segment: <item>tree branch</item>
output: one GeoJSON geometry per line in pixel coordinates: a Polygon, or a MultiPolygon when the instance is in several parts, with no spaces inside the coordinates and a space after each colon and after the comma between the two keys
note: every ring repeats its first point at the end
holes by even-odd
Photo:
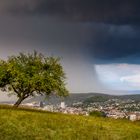
{"type": "Polygon", "coordinates": [[[16,92],[17,93],[20,98],[21,96],[20,92],[18,92],[18,91],[12,84],[12,87],[15,93],[16,92]]]}
{"type": "Polygon", "coordinates": [[[26,95],[22,98],[25,99],[30,96],[29,95],[29,94],[26,95]]]}

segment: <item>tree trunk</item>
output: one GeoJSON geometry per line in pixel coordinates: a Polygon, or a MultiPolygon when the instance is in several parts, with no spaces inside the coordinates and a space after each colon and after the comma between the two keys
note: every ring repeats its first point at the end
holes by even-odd
{"type": "Polygon", "coordinates": [[[14,107],[18,107],[24,99],[24,97],[20,97],[16,102],[14,105],[14,107]]]}

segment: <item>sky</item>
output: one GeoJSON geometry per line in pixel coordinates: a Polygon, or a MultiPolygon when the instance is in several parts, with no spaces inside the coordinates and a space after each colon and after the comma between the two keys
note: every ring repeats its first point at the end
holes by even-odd
{"type": "Polygon", "coordinates": [[[68,80],[66,81],[68,90],[72,93],[100,92],[104,93],[116,93],[114,91],[129,91],[140,90],[140,7],[139,9],[140,1],[138,0],[89,0],[21,0],[23,1],[15,0],[0,0],[0,58],[5,59],[10,55],[16,55],[20,52],[32,52],[34,49],[46,55],[59,56],[61,57],[61,62],[64,68],[68,80]]]}

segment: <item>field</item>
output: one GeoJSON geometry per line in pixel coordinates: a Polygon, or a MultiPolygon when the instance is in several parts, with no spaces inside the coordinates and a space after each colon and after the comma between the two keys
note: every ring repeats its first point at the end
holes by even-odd
{"type": "Polygon", "coordinates": [[[21,109],[14,109],[8,106],[0,106],[0,140],[140,140],[140,122],[131,122],[127,120],[115,120],[107,118],[91,117],[84,116],[68,115],[61,114],[57,113],[53,113],[41,111],[36,111],[38,110],[19,108],[21,109]]]}

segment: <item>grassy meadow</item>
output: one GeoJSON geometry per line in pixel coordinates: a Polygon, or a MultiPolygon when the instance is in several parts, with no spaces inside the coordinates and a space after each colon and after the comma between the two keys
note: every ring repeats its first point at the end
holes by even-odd
{"type": "Polygon", "coordinates": [[[82,116],[72,115],[68,115],[56,113],[52,113],[48,112],[22,108],[16,109],[13,108],[8,106],[0,106],[0,140],[140,140],[140,122],[131,122],[127,120],[115,120],[107,118],[93,117],[82,116]]]}

